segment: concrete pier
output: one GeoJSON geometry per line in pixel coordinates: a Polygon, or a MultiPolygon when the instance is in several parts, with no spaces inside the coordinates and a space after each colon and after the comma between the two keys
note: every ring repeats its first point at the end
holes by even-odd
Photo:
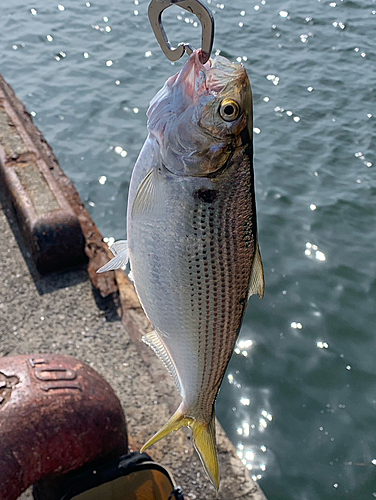
{"type": "MultiPolygon", "coordinates": [[[[0,355],[42,353],[55,353],[68,354],[83,360],[100,373],[111,385],[121,401],[128,423],[130,447],[136,450],[167,421],[180,402],[180,397],[162,364],[148,347],[141,342],[141,337],[150,327],[131,284],[122,270],[96,276],[95,271],[108,260],[109,252],[98,230],[71,182],[63,173],[54,154],[9,86],[1,78],[0,83],[0,162],[1,178],[0,201],[0,344],[0,355]],[[45,232],[59,223],[59,231],[64,231],[67,223],[71,241],[60,254],[59,244],[49,235],[46,247],[35,245],[36,235],[47,236],[38,230],[42,216],[45,232]],[[70,263],[76,266],[69,270],[69,253],[72,245],[74,257],[70,263]],[[54,265],[46,266],[44,261],[48,257],[54,265]],[[46,270],[55,272],[44,275],[46,270]],[[61,270],[57,264],[61,260],[61,270]]],[[[219,457],[221,473],[221,487],[218,497],[206,476],[190,440],[190,432],[186,429],[173,434],[148,450],[153,458],[171,469],[177,483],[181,485],[186,499],[267,500],[235,453],[235,449],[219,424],[217,424],[219,457]]],[[[25,492],[20,499],[31,498],[30,492],[25,492]]]]}

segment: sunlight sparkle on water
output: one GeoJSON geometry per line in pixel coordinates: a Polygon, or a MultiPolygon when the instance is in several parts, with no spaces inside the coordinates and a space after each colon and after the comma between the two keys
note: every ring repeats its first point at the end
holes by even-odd
{"type": "Polygon", "coordinates": [[[323,349],[328,349],[329,346],[327,342],[324,342],[318,341],[316,344],[317,347],[323,349]]]}
{"type": "Polygon", "coordinates": [[[31,8],[30,11],[33,16],[37,15],[37,10],[35,8],[31,8]]]}
{"type": "Polygon", "coordinates": [[[267,427],[267,423],[265,419],[264,418],[260,418],[259,420],[260,428],[259,426],[260,431],[261,431],[267,427]]]}
{"type": "Polygon", "coordinates": [[[238,343],[239,348],[241,349],[245,349],[249,348],[253,345],[253,341],[249,339],[245,340],[240,340],[238,343]]]}
{"type": "Polygon", "coordinates": [[[279,79],[280,81],[279,77],[273,74],[268,74],[265,78],[273,83],[273,85],[278,85],[279,83],[279,79]]]}
{"type": "Polygon", "coordinates": [[[307,257],[316,258],[316,260],[318,260],[322,262],[326,262],[326,258],[325,254],[318,249],[317,245],[307,242],[306,245],[305,254],[307,257]]]}
{"type": "Polygon", "coordinates": [[[243,397],[240,399],[240,403],[244,406],[249,406],[250,404],[250,399],[248,398],[243,397]]]}
{"type": "Polygon", "coordinates": [[[268,421],[272,421],[273,418],[272,415],[265,410],[264,409],[261,413],[263,417],[265,417],[268,421]]]}
{"type": "Polygon", "coordinates": [[[238,390],[239,389],[241,388],[241,384],[237,383],[234,379],[233,375],[231,374],[228,375],[228,380],[230,384],[235,386],[238,390]]]}
{"type": "Polygon", "coordinates": [[[292,327],[290,328],[297,329],[302,329],[303,327],[302,323],[293,321],[290,326],[292,327]]]}
{"type": "Polygon", "coordinates": [[[313,212],[314,211],[317,209],[317,206],[314,204],[310,204],[310,208],[313,212]]]}
{"type": "Polygon", "coordinates": [[[118,154],[123,157],[126,157],[128,153],[126,152],[128,151],[124,150],[121,146],[116,146],[114,149],[115,153],[118,154]]]}
{"type": "Polygon", "coordinates": [[[64,11],[65,10],[65,6],[61,4],[58,5],[58,10],[60,11],[64,11]]]}
{"type": "Polygon", "coordinates": [[[98,182],[102,185],[104,185],[106,183],[107,179],[108,178],[104,175],[103,175],[99,178],[98,182]]]}
{"type": "Polygon", "coordinates": [[[289,17],[288,16],[288,12],[283,10],[282,9],[279,13],[280,17],[285,18],[289,17]]]}
{"type": "Polygon", "coordinates": [[[115,238],[111,236],[112,237],[105,237],[104,236],[103,241],[108,244],[109,248],[115,241],[115,238]]]}
{"type": "Polygon", "coordinates": [[[53,39],[52,35],[47,35],[46,37],[47,41],[52,42],[53,40],[53,39]]]}

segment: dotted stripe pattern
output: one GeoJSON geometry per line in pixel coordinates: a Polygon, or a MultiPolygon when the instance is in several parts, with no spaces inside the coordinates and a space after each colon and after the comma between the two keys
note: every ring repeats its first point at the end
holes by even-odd
{"type": "Polygon", "coordinates": [[[145,311],[173,359],[181,381],[181,392],[186,415],[206,422],[210,421],[214,402],[234,347],[241,323],[247,297],[256,239],[254,232],[256,226],[253,195],[253,174],[251,160],[243,148],[235,153],[227,169],[214,179],[180,178],[164,172],[164,189],[167,212],[163,218],[150,216],[148,222],[134,222],[129,226],[130,256],[136,288],[145,311]]]}

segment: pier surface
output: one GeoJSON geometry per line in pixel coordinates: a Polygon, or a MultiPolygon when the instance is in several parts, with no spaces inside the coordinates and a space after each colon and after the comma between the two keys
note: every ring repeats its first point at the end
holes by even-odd
{"type": "MultiPolygon", "coordinates": [[[[86,210],[75,189],[61,170],[51,150],[21,104],[4,81],[0,79],[0,111],[5,109],[6,118],[12,121],[12,115],[7,110],[13,110],[17,123],[5,122],[9,138],[0,135],[0,167],[4,168],[5,162],[24,176],[23,166],[17,166],[18,161],[33,160],[31,172],[33,178],[28,185],[33,203],[47,211],[54,211],[58,203],[73,221],[79,220],[85,244],[75,246],[76,267],[45,274],[40,258],[30,246],[28,234],[34,226],[20,217],[20,210],[28,216],[28,207],[16,207],[14,188],[1,181],[0,199],[0,357],[15,354],[50,353],[68,354],[83,360],[105,377],[114,389],[122,404],[127,419],[131,448],[136,450],[167,421],[180,402],[180,397],[164,367],[148,347],[140,339],[150,326],[140,306],[132,285],[122,270],[106,274],[99,278],[94,271],[108,259],[108,252],[99,232],[86,210]],[[38,186],[38,180],[43,184],[56,184],[51,196],[38,186]],[[15,146],[11,163],[5,152],[7,141],[15,146]],[[44,163],[50,175],[47,179],[44,171],[37,164],[44,163]],[[31,147],[35,156],[27,156],[31,147]],[[79,255],[81,245],[83,254],[79,255]]],[[[181,485],[186,499],[267,500],[264,495],[236,454],[236,450],[218,423],[217,429],[219,458],[221,473],[221,487],[218,497],[209,482],[189,438],[190,432],[185,429],[171,435],[147,451],[157,461],[170,468],[177,483],[181,485]]],[[[28,490],[19,498],[23,500],[32,498],[28,490]]],[[[62,264],[66,268],[67,260],[62,258],[62,264]]]]}

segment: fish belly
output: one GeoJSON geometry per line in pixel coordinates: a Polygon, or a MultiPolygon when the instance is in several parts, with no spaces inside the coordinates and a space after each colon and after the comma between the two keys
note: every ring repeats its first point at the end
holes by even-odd
{"type": "Polygon", "coordinates": [[[211,419],[214,402],[235,344],[247,302],[251,270],[256,244],[255,217],[253,201],[253,178],[250,159],[246,157],[232,163],[218,178],[179,177],[164,171],[159,195],[163,194],[163,207],[140,218],[132,215],[132,207],[137,189],[147,169],[143,164],[138,173],[136,165],[130,189],[128,212],[128,240],[130,261],[136,289],[145,312],[159,335],[174,365],[178,378],[178,387],[183,399],[182,406],[185,415],[207,422],[211,419]]]}

